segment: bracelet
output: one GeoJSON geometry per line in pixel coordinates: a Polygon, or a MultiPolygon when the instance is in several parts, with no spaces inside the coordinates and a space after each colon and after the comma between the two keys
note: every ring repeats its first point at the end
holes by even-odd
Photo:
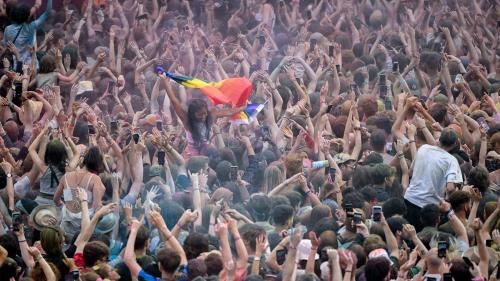
{"type": "Polygon", "coordinates": [[[291,244],[288,246],[288,248],[293,250],[297,250],[297,248],[291,244]]]}
{"type": "Polygon", "coordinates": [[[361,130],[361,128],[359,127],[354,127],[354,130],[361,130]]]}
{"type": "Polygon", "coordinates": [[[260,261],[260,257],[254,257],[253,261],[260,261]]]}
{"type": "Polygon", "coordinates": [[[345,273],[351,273],[353,271],[349,270],[346,270],[345,273]]]}
{"type": "Polygon", "coordinates": [[[27,242],[27,240],[19,240],[18,243],[27,242]]]}
{"type": "Polygon", "coordinates": [[[43,255],[39,255],[39,256],[34,258],[34,261],[37,262],[44,257],[41,256],[43,255]]]}
{"type": "Polygon", "coordinates": [[[177,223],[176,226],[181,229],[182,229],[184,225],[179,225],[181,224],[177,223]]]}
{"type": "Polygon", "coordinates": [[[409,143],[415,143],[417,141],[413,140],[410,140],[409,143]]]}
{"type": "Polygon", "coordinates": [[[239,235],[238,237],[234,237],[234,240],[235,242],[241,239],[241,238],[239,235]]]}
{"type": "Polygon", "coordinates": [[[417,129],[422,130],[428,127],[424,126],[417,129]]]}

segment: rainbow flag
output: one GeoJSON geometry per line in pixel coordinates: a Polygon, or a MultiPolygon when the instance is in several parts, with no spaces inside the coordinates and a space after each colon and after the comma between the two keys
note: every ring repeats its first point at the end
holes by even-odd
{"type": "Polygon", "coordinates": [[[247,78],[231,78],[216,82],[209,82],[196,78],[178,75],[165,70],[162,66],[157,66],[155,71],[159,74],[163,74],[180,84],[188,88],[194,88],[198,89],[211,100],[213,104],[229,104],[236,107],[242,106],[246,104],[248,98],[252,91],[252,84],[247,78]]]}
{"type": "Polygon", "coordinates": [[[256,115],[265,107],[265,103],[263,104],[251,103],[247,105],[247,107],[241,112],[236,114],[231,117],[231,121],[236,125],[249,124],[256,115]]]}

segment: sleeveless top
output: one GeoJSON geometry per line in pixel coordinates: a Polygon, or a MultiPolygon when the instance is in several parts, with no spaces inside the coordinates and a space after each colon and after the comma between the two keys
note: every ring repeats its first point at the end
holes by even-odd
{"type": "MultiPolygon", "coordinates": [[[[76,192],[78,187],[81,187],[79,186],[74,187],[70,187],[68,184],[67,175],[66,173],[64,176],[65,181],[65,185],[63,191],[63,197],[65,204],[73,207],[73,209],[77,209],[78,211],[76,212],[81,212],[81,207],[80,202],[76,199],[77,194],[76,192]]],[[[90,183],[92,179],[92,175],[91,174],[88,178],[87,183],[85,187],[81,186],[82,189],[83,188],[86,190],[87,194],[87,199],[89,206],[91,206],[93,199],[92,194],[93,193],[88,190],[90,183]]],[[[73,211],[67,210],[71,212],[73,211]]]]}
{"type": "Polygon", "coordinates": [[[48,166],[45,172],[42,176],[40,180],[40,193],[45,196],[53,197],[54,194],[59,184],[60,179],[63,175],[63,172],[59,171],[60,170],[56,167],[52,165],[48,165],[48,166]]]}

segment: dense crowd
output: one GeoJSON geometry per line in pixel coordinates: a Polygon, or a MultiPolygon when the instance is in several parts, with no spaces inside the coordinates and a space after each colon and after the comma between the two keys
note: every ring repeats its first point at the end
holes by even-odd
{"type": "Polygon", "coordinates": [[[1,65],[0,75],[0,281],[90,281],[107,280],[174,281],[230,280],[337,281],[461,281],[500,280],[500,1],[494,0],[181,0],[0,0],[1,65]],[[238,76],[253,86],[243,104],[222,104],[206,94],[207,89],[222,98],[238,99],[242,89],[220,86],[238,76]],[[196,84],[187,83],[195,78],[214,83],[196,84]]]}

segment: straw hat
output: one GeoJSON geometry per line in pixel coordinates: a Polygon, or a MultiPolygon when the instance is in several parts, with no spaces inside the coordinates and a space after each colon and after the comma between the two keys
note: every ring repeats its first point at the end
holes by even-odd
{"type": "Polygon", "coordinates": [[[34,226],[37,230],[41,231],[47,227],[59,225],[61,221],[61,214],[55,206],[51,205],[39,205],[31,212],[30,217],[31,221],[33,221],[34,226]]]}

